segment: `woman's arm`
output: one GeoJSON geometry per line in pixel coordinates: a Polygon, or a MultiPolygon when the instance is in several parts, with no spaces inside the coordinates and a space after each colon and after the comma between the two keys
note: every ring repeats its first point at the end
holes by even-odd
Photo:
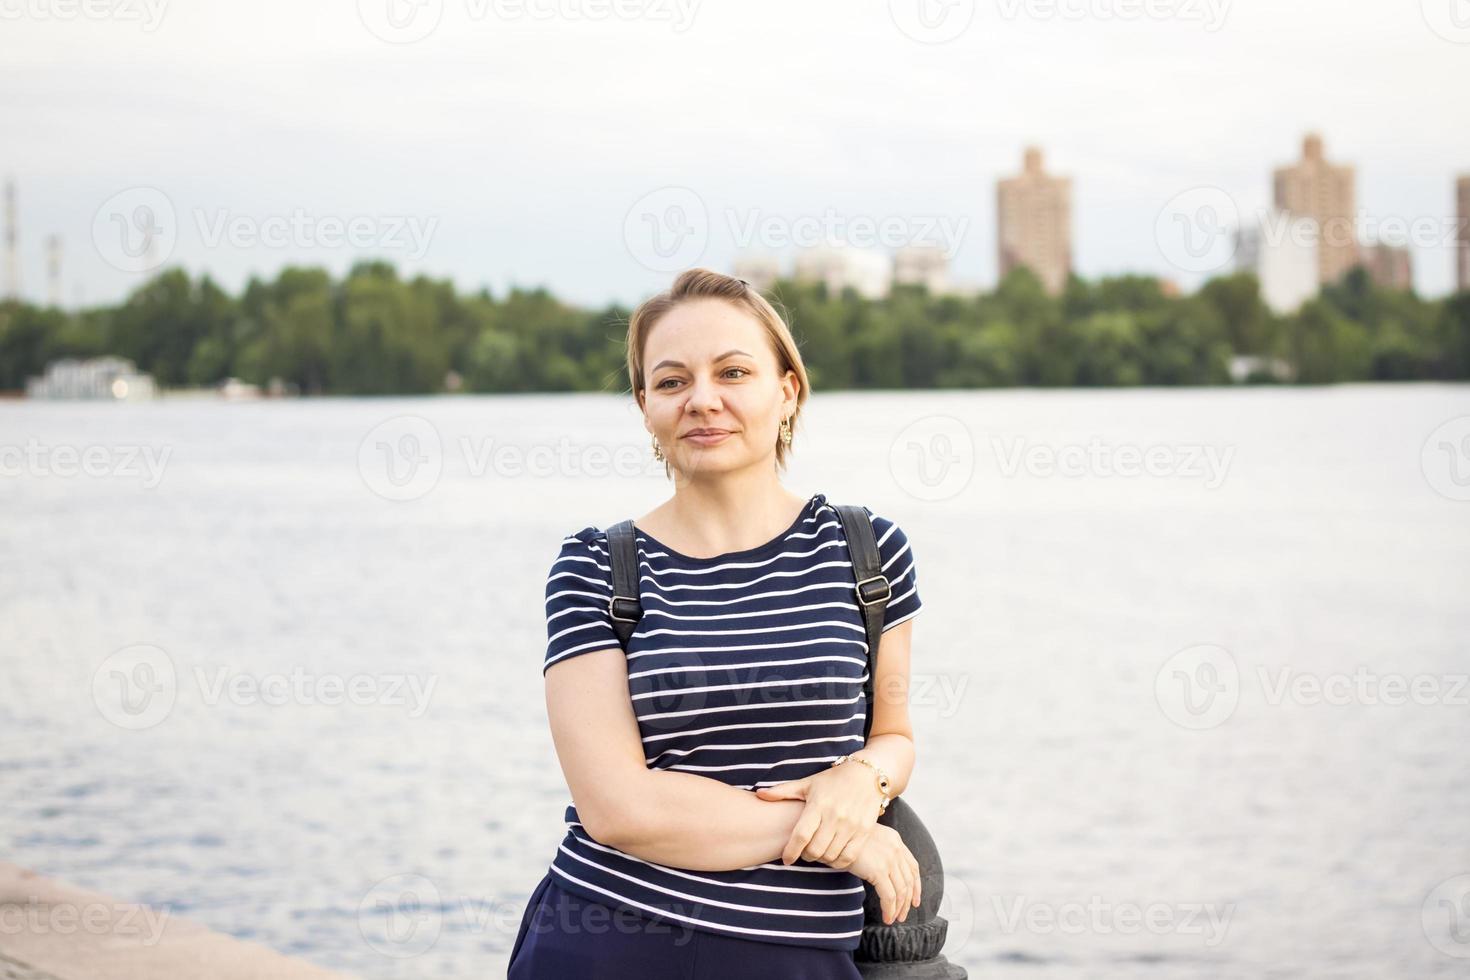
{"type": "MultiPolygon", "coordinates": [[[[853,754],[881,767],[889,775],[891,799],[899,797],[908,785],[916,758],[916,751],[909,711],[910,656],[913,620],[909,619],[881,633],[874,677],[874,699],[873,722],[868,739],[863,748],[853,754]]],[[[844,763],[867,771],[869,777],[875,775],[860,764],[844,763]]]]}
{"type": "MultiPolygon", "coordinates": [[[[579,816],[593,839],[645,860],[689,870],[734,870],[781,859],[786,851],[798,856],[802,848],[789,846],[807,804],[801,800],[762,800],[753,793],[695,773],[648,769],[626,679],[626,663],[622,649],[611,648],[578,655],[553,665],[545,673],[548,715],[556,750],[579,816]]],[[[867,743],[855,754],[883,768],[890,776],[890,796],[897,797],[908,784],[915,756],[908,710],[909,659],[912,625],[911,619],[881,634],[874,684],[874,721],[867,743]]],[[[852,761],[832,771],[832,776],[872,781],[872,771],[852,761]]]]}
{"type": "Polygon", "coordinates": [[[752,793],[699,774],[665,770],[647,770],[646,795],[636,814],[627,821],[616,845],[621,851],[649,861],[683,869],[717,871],[738,869],[780,860],[783,849],[806,805],[800,801],[762,801],[752,793]]]}
{"type": "Polygon", "coordinates": [[[648,769],[627,683],[624,651],[611,648],[577,655],[552,665],[545,673],[547,709],[554,745],[578,814],[591,838],[642,859],[683,869],[714,871],[733,870],[778,860],[805,806],[801,801],[762,801],[752,793],[699,774],[648,769]]]}

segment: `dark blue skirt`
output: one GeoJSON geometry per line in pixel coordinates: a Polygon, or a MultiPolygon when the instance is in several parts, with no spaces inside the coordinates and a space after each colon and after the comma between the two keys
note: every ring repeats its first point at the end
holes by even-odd
{"type": "Polygon", "coordinates": [[[594,903],[558,887],[549,870],[530,897],[509,960],[508,980],[749,980],[750,976],[786,980],[861,980],[851,952],[748,940],[650,918],[594,903]]]}

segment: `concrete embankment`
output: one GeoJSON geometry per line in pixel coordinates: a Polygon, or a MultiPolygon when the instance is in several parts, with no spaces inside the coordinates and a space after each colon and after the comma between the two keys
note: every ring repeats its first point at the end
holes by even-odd
{"type": "Polygon", "coordinates": [[[90,892],[0,861],[0,980],[331,980],[355,980],[350,975],[334,972],[282,955],[260,945],[230,937],[168,912],[90,892]]]}

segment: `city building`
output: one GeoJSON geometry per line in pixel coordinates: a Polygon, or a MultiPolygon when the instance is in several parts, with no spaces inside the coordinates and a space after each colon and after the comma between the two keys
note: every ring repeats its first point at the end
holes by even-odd
{"type": "Polygon", "coordinates": [[[1459,177],[1456,183],[1457,216],[1456,243],[1456,277],[1457,289],[1463,291],[1470,290],[1470,173],[1459,177]]]}
{"type": "Polygon", "coordinates": [[[1362,262],[1374,283],[1380,287],[1407,291],[1412,289],[1412,267],[1410,250],[1405,246],[1393,245],[1385,243],[1376,243],[1365,246],[1362,250],[1362,262]]]}
{"type": "Polygon", "coordinates": [[[949,271],[949,259],[943,247],[935,244],[916,244],[902,247],[895,254],[894,261],[893,282],[898,285],[923,285],[931,295],[940,295],[948,293],[950,288],[949,271]]]}
{"type": "Polygon", "coordinates": [[[999,275],[1002,280],[1017,266],[1027,266],[1037,275],[1049,293],[1056,295],[1063,291],[1071,271],[1071,179],[1046,175],[1043,166],[1042,151],[1035,146],[1024,150],[1023,172],[1019,175],[999,181],[997,185],[997,228],[999,275]]]}
{"type": "Polygon", "coordinates": [[[847,246],[822,246],[801,250],[795,258],[793,277],[799,282],[820,282],[825,284],[830,294],[838,295],[846,288],[852,288],[864,298],[879,299],[888,296],[892,278],[892,260],[883,253],[847,246]]]}
{"type": "Polygon", "coordinates": [[[1335,283],[1350,269],[1359,263],[1356,217],[1355,172],[1353,166],[1332,164],[1325,159],[1321,136],[1311,132],[1303,140],[1302,160],[1274,170],[1274,203],[1277,208],[1315,221],[1319,240],[1318,257],[1320,283],[1324,285],[1335,283]]]}
{"type": "Polygon", "coordinates": [[[737,278],[743,279],[759,292],[768,292],[781,275],[781,266],[779,260],[773,255],[742,255],[735,261],[732,274],[737,278]]]}
{"type": "Polygon", "coordinates": [[[45,376],[28,378],[26,389],[28,398],[43,399],[132,401],[149,400],[158,396],[152,375],[138,373],[132,360],[114,357],[100,357],[86,360],[67,358],[51,362],[47,367],[45,376]]]}
{"type": "Polygon", "coordinates": [[[1274,208],[1261,215],[1258,222],[1245,224],[1238,230],[1235,255],[1237,270],[1253,272],[1259,281],[1262,299],[1271,310],[1279,315],[1292,313],[1319,291],[1319,255],[1314,222],[1309,218],[1298,217],[1274,208]]]}
{"type": "Polygon", "coordinates": [[[1290,364],[1282,359],[1257,355],[1235,355],[1230,358],[1228,369],[1232,381],[1236,384],[1263,381],[1288,382],[1294,379],[1294,372],[1290,364]]]}

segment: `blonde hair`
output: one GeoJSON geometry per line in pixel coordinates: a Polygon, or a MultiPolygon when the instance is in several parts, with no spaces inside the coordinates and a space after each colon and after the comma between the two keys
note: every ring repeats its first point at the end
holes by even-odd
{"type": "MultiPolygon", "coordinates": [[[[788,419],[793,436],[796,430],[802,406],[808,398],[809,384],[807,373],[797,345],[783,316],[760,292],[743,280],[702,268],[692,268],[681,273],[669,289],[646,300],[633,313],[629,321],[626,348],[630,388],[636,398],[645,391],[647,382],[642,365],[647,340],[653,328],[664,315],[683,302],[704,299],[719,299],[754,317],[764,328],[778,364],[778,375],[793,370],[797,379],[797,405],[788,419]]],[[[784,470],[789,449],[778,436],[776,444],[777,467],[784,470]]],[[[665,460],[666,473],[670,472],[669,462],[665,460]]]]}

